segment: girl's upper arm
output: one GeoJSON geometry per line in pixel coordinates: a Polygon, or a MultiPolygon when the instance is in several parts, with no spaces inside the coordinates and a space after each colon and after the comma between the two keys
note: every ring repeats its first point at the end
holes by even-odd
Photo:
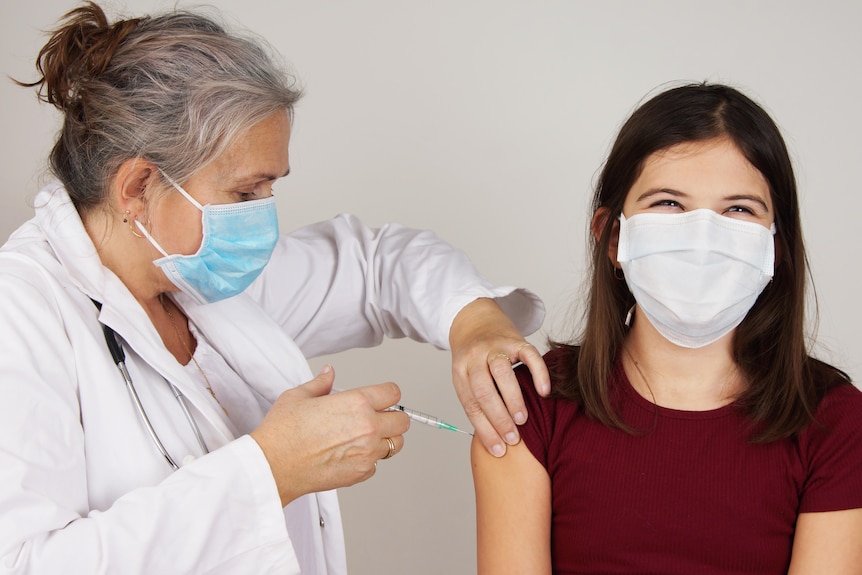
{"type": "Polygon", "coordinates": [[[471,455],[476,498],[478,575],[490,574],[545,575],[551,574],[550,536],[551,518],[551,492],[550,479],[545,469],[522,442],[509,447],[505,456],[497,458],[489,454],[478,439],[473,440],[471,455]]]}
{"type": "Polygon", "coordinates": [[[824,573],[835,575],[862,575],[862,508],[845,510],[811,513],[802,513],[798,516],[788,575],[814,575],[824,573]]]}

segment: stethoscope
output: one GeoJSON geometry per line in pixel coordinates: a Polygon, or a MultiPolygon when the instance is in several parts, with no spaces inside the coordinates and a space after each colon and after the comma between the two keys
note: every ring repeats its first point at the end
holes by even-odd
{"type": "MultiPolygon", "coordinates": [[[[178,470],[179,466],[174,459],[170,456],[151,423],[136,390],[125,364],[125,353],[115,331],[109,326],[102,324],[104,334],[108,349],[123,378],[128,393],[147,431],[158,450],[173,469],[178,470]]],[[[169,381],[164,379],[180,406],[182,411],[192,430],[203,453],[208,454],[209,450],[203,438],[199,427],[188,409],[185,398],[178,388],[169,381]]],[[[101,311],[101,303],[92,300],[96,307],[101,311]]]]}

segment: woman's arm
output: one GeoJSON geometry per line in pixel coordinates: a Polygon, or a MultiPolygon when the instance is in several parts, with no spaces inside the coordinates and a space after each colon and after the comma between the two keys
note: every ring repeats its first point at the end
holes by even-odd
{"type": "Polygon", "coordinates": [[[473,440],[471,454],[476,499],[478,575],[547,575],[551,573],[550,537],[551,515],[551,492],[549,475],[523,442],[510,447],[505,457],[497,458],[489,454],[478,439],[473,440]]]}
{"type": "Polygon", "coordinates": [[[540,353],[525,341],[523,337],[539,328],[545,312],[539,297],[526,290],[493,286],[479,274],[466,255],[430,232],[391,224],[371,230],[354,216],[344,215],[308,226],[282,237],[266,269],[248,292],[294,340],[308,358],[352,348],[379,344],[384,337],[407,337],[452,350],[454,383],[459,398],[482,443],[497,455],[505,453],[506,445],[518,443],[517,424],[526,420],[526,410],[510,364],[521,361],[528,365],[539,393],[545,395],[550,384],[540,353]]]}
{"type": "Polygon", "coordinates": [[[248,293],[296,342],[307,357],[315,357],[348,349],[379,344],[384,337],[395,338],[406,337],[431,344],[441,349],[448,349],[450,331],[454,319],[465,306],[479,298],[493,298],[522,334],[528,334],[539,328],[544,315],[544,308],[539,298],[527,290],[493,286],[479,274],[467,256],[429,231],[417,230],[390,223],[378,229],[369,228],[353,215],[341,215],[330,220],[304,227],[282,237],[263,273],[248,289],[248,293]]]}
{"type": "Polygon", "coordinates": [[[832,575],[862,575],[862,508],[829,512],[801,513],[798,517],[788,575],[814,575],[824,573],[832,575]]]}
{"type": "Polygon", "coordinates": [[[494,300],[481,297],[462,308],[453,321],[449,337],[452,354],[452,373],[455,390],[474,428],[476,436],[490,453],[498,457],[505,455],[507,445],[516,445],[520,439],[517,424],[523,424],[527,418],[527,411],[519,384],[512,368],[513,363],[522,362],[529,370],[537,392],[544,396],[550,391],[550,381],[547,368],[539,351],[525,340],[514,324],[494,300]]]}

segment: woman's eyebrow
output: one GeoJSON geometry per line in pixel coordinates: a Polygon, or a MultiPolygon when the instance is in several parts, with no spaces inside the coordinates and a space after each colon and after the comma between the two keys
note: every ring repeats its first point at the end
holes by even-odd
{"type": "Polygon", "coordinates": [[[290,172],[289,167],[283,174],[279,175],[273,172],[258,172],[236,175],[235,173],[231,180],[234,185],[236,185],[250,182],[263,181],[274,181],[287,176],[290,172]]]}

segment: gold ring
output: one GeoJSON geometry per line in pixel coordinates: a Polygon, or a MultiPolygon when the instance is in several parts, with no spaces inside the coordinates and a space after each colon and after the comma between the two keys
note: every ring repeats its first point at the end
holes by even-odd
{"type": "Polygon", "coordinates": [[[498,353],[491,358],[494,359],[500,357],[505,358],[511,365],[511,359],[507,354],[503,353],[498,353]]]}
{"type": "Polygon", "coordinates": [[[389,450],[387,454],[382,459],[388,459],[394,456],[396,450],[394,440],[390,437],[383,438],[387,441],[389,450]]]}
{"type": "Polygon", "coordinates": [[[516,354],[523,348],[529,346],[530,346],[534,345],[529,342],[526,341],[520,345],[516,350],[516,354]]]}

